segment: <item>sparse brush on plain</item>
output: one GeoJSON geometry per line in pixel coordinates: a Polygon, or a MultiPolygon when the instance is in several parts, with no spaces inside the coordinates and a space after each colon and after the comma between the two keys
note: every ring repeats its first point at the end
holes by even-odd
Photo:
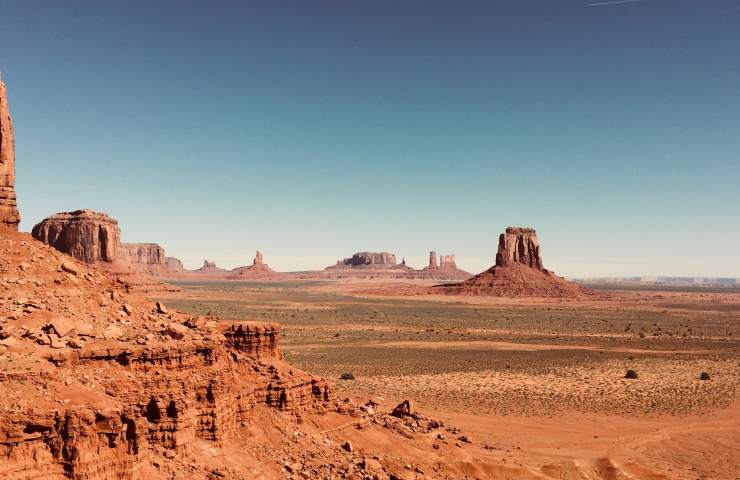
{"type": "Polygon", "coordinates": [[[341,380],[354,380],[355,378],[354,374],[349,372],[345,372],[347,373],[342,373],[340,377],[341,380]]]}
{"type": "Polygon", "coordinates": [[[638,377],[638,375],[636,371],[632,369],[628,369],[626,373],[624,378],[629,379],[637,379],[638,377]]]}
{"type": "Polygon", "coordinates": [[[708,372],[704,371],[700,373],[700,380],[710,380],[711,378],[710,374],[708,372]]]}

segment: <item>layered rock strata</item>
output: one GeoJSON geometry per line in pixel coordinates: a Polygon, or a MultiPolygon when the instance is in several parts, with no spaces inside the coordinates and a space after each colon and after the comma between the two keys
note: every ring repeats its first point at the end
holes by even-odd
{"type": "Polygon", "coordinates": [[[147,301],[102,271],[94,270],[36,242],[22,234],[0,236],[3,252],[0,268],[11,274],[0,286],[1,298],[23,298],[22,303],[0,302],[0,434],[0,478],[15,480],[36,478],[53,479],[156,478],[144,472],[156,452],[187,453],[198,440],[220,445],[235,437],[237,430],[260,419],[259,408],[267,408],[293,415],[337,409],[331,389],[325,381],[295,369],[283,361],[279,348],[279,326],[247,322],[219,322],[209,318],[188,316],[147,301]],[[19,281],[31,277],[35,282],[19,281]]]}
{"type": "Polygon", "coordinates": [[[47,218],[33,227],[32,234],[34,238],[63,252],[81,261],[91,264],[97,262],[112,262],[117,259],[120,246],[120,229],[116,220],[103,213],[96,212],[92,210],[76,210],[78,211],[58,213],[47,218]]]}
{"type": "Polygon", "coordinates": [[[15,187],[15,152],[13,127],[8,105],[6,86],[0,77],[0,226],[6,226],[17,230],[20,222],[20,215],[17,205],[15,187]]]}
{"type": "Polygon", "coordinates": [[[499,237],[498,251],[496,257],[496,266],[510,266],[516,263],[522,264],[540,270],[545,270],[542,261],[540,254],[540,244],[535,229],[529,228],[508,227],[499,237]]]}

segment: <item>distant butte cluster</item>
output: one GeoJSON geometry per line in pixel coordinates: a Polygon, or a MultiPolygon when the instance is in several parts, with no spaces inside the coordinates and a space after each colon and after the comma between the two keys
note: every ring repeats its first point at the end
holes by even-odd
{"type": "MultiPolygon", "coordinates": [[[[281,275],[265,264],[262,252],[257,252],[251,265],[228,270],[218,267],[215,262],[205,260],[202,267],[193,271],[186,270],[179,259],[166,256],[164,248],[155,243],[122,243],[119,222],[105,213],[85,209],[71,212],[63,212],[52,215],[33,227],[32,236],[36,239],[88,264],[99,264],[110,271],[118,273],[135,272],[166,278],[188,277],[193,275],[222,276],[229,278],[277,278],[281,275]]],[[[142,283],[142,277],[130,277],[133,283],[142,283]]],[[[156,283],[150,279],[146,284],[156,283]]]]}

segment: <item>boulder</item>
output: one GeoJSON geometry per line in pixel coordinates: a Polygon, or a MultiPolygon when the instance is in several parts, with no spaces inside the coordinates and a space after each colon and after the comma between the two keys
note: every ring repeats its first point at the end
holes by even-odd
{"type": "Polygon", "coordinates": [[[400,418],[408,416],[413,416],[415,412],[413,402],[410,400],[405,400],[395,407],[391,413],[391,415],[400,418]]]}

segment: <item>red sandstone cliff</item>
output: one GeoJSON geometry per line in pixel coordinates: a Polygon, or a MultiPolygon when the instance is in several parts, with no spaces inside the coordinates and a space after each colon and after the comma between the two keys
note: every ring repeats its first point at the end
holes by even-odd
{"type": "Polygon", "coordinates": [[[78,210],[73,212],[64,212],[53,215],[45,219],[33,227],[32,234],[34,238],[61,251],[89,264],[97,262],[112,262],[117,259],[120,246],[120,229],[117,221],[106,214],[88,210],[78,210]]]}
{"type": "Polygon", "coordinates": [[[20,218],[16,200],[15,183],[15,159],[13,127],[8,105],[6,86],[0,77],[0,225],[7,226],[17,230],[20,218]]]}

